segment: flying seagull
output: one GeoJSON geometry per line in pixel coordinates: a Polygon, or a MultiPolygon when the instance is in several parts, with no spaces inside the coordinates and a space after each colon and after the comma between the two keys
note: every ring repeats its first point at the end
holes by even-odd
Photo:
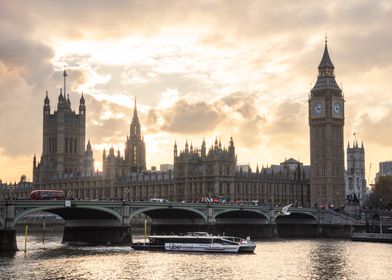
{"type": "Polygon", "coordinates": [[[283,207],[281,213],[284,215],[290,215],[291,213],[292,212],[288,212],[288,209],[294,204],[290,204],[288,205],[283,207]]]}

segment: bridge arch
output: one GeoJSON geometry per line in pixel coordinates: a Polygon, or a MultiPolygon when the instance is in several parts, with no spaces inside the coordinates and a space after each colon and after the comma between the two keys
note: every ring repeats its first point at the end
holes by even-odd
{"type": "Polygon", "coordinates": [[[142,213],[147,215],[152,218],[157,215],[153,214],[159,214],[160,211],[162,214],[167,213],[173,213],[177,212],[179,214],[184,214],[188,212],[189,213],[191,217],[197,218],[201,218],[206,225],[207,221],[207,217],[205,213],[197,209],[193,208],[178,207],[172,206],[174,207],[166,206],[150,206],[152,207],[140,208],[135,210],[130,213],[130,217],[129,218],[131,219],[137,215],[142,213]],[[150,216],[152,215],[154,216],[152,217],[150,216]]]}
{"type": "Polygon", "coordinates": [[[280,213],[276,213],[273,218],[273,222],[278,223],[287,223],[291,221],[298,220],[299,224],[301,222],[308,224],[317,224],[319,220],[317,216],[311,213],[307,212],[291,212],[290,215],[283,215],[280,213]]]}
{"type": "Polygon", "coordinates": [[[90,220],[92,216],[98,219],[104,218],[107,219],[115,219],[122,223],[122,218],[121,214],[116,212],[109,208],[93,206],[85,206],[71,207],[67,207],[56,205],[51,206],[43,206],[31,208],[18,212],[15,216],[14,222],[16,223],[25,216],[39,211],[43,211],[55,214],[61,217],[65,220],[75,217],[79,218],[88,217],[90,220]]]}
{"type": "Polygon", "coordinates": [[[263,212],[258,210],[248,209],[226,209],[224,210],[214,214],[213,217],[216,221],[216,219],[231,218],[229,217],[238,218],[248,218],[253,219],[262,218],[266,220],[266,223],[270,223],[270,219],[268,215],[267,215],[263,212]]]}

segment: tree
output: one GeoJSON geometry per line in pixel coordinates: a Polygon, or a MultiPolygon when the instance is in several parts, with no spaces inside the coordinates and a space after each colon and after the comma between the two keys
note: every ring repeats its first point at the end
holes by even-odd
{"type": "Polygon", "coordinates": [[[373,189],[373,192],[369,195],[368,204],[369,206],[381,208],[392,208],[392,176],[390,175],[386,175],[388,176],[383,176],[379,178],[375,185],[373,189]]]}

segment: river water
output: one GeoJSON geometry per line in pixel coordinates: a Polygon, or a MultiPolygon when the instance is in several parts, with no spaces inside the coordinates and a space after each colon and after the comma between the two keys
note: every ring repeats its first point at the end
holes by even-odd
{"type": "Polygon", "coordinates": [[[18,248],[22,251],[12,254],[0,255],[0,279],[155,279],[169,280],[174,279],[312,279],[376,279],[383,280],[392,279],[392,244],[370,243],[328,239],[298,240],[272,240],[257,242],[257,247],[254,254],[239,255],[233,254],[179,253],[134,251],[129,246],[121,247],[74,247],[61,244],[61,234],[47,236],[43,245],[41,235],[30,235],[27,244],[27,252],[24,254],[24,236],[18,236],[18,248]]]}

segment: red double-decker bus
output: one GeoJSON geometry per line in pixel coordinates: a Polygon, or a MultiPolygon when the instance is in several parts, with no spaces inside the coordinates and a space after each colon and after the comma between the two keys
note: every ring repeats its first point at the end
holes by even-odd
{"type": "Polygon", "coordinates": [[[65,196],[64,191],[58,190],[35,190],[30,193],[30,198],[33,200],[64,200],[65,196]]]}

